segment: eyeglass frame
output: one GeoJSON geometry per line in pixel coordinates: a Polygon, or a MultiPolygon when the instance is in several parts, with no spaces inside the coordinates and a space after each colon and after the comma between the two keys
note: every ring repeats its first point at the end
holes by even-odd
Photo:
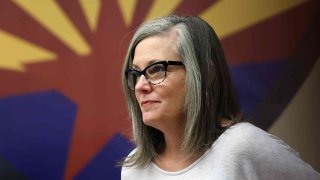
{"type": "Polygon", "coordinates": [[[151,64],[150,64],[141,71],[137,70],[138,69],[129,68],[125,71],[125,75],[127,82],[128,87],[132,90],[134,91],[135,89],[136,83],[137,85],[138,79],[136,82],[133,86],[132,88],[130,84],[129,85],[128,76],[129,72],[136,72],[138,74],[137,79],[144,75],[144,76],[149,84],[156,85],[162,83],[166,78],[167,73],[167,69],[169,65],[180,65],[184,66],[184,63],[181,61],[163,60],[162,61],[158,61],[151,64]],[[165,73],[162,81],[161,81],[157,83],[153,83],[148,79],[148,75],[146,73],[147,69],[157,64],[162,64],[164,67],[165,73]]]}

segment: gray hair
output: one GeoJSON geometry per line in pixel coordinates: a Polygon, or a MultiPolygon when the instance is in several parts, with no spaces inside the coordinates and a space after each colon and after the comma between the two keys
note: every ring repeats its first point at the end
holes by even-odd
{"type": "Polygon", "coordinates": [[[160,153],[164,150],[165,146],[164,137],[162,132],[143,123],[141,111],[134,92],[128,87],[125,72],[132,64],[136,46],[145,38],[156,35],[165,34],[172,29],[176,30],[178,34],[177,50],[185,65],[186,71],[186,94],[185,105],[186,119],[185,130],[181,150],[187,157],[197,157],[203,154],[226,128],[221,126],[221,119],[224,118],[231,120],[233,124],[241,120],[242,118],[239,108],[233,93],[229,75],[229,71],[220,42],[214,31],[209,24],[200,18],[191,16],[184,16],[170,15],[158,19],[152,20],[141,25],[135,33],[129,46],[123,67],[122,78],[122,83],[130,117],[132,121],[133,139],[137,149],[124,161],[124,166],[133,166],[144,167],[160,153]]]}

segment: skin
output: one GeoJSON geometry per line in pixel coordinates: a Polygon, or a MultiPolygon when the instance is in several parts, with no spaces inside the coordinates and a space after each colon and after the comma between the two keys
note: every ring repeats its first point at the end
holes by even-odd
{"type": "MultiPolygon", "coordinates": [[[[141,76],[136,85],[135,90],[135,95],[142,111],[143,121],[146,125],[151,126],[163,132],[166,144],[164,152],[160,154],[154,161],[160,168],[170,171],[174,171],[182,169],[192,163],[192,161],[185,159],[179,151],[184,130],[184,126],[186,118],[184,110],[185,96],[185,82],[186,72],[184,66],[169,66],[166,78],[161,84],[153,85],[148,83],[144,76],[141,76]]],[[[143,40],[136,46],[134,59],[133,60],[133,66],[135,69],[142,70],[150,64],[158,61],[165,60],[181,61],[181,58],[176,50],[177,34],[174,29],[165,34],[152,36],[143,40]]]]}

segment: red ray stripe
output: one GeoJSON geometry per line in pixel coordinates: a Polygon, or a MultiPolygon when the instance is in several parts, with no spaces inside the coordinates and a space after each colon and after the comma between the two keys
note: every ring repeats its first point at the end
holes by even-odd
{"type": "Polygon", "coordinates": [[[124,23],[121,12],[118,5],[115,1],[103,1],[102,3],[102,7],[100,17],[98,24],[98,30],[96,34],[95,38],[101,42],[99,43],[108,42],[106,41],[111,42],[113,43],[109,46],[113,49],[114,49],[116,44],[118,44],[123,37],[127,32],[127,29],[124,23]]]}
{"type": "Polygon", "coordinates": [[[1,86],[0,91],[0,98],[6,96],[10,96],[36,92],[49,90],[53,88],[50,86],[40,81],[36,78],[23,73],[7,70],[0,70],[0,82],[1,86]]]}
{"type": "Polygon", "coordinates": [[[314,10],[314,2],[310,1],[288,11],[284,12],[269,19],[228,37],[222,39],[222,43],[229,63],[233,65],[263,61],[281,59],[286,59],[292,56],[296,49],[305,31],[306,26],[309,22],[311,15],[314,10]]]}
{"type": "Polygon", "coordinates": [[[216,2],[218,1],[216,0],[196,0],[198,1],[190,0],[184,0],[174,11],[175,13],[185,15],[198,15],[212,5],[216,2]]]}
{"type": "Polygon", "coordinates": [[[90,37],[92,37],[92,33],[86,20],[85,15],[82,8],[79,3],[79,1],[72,1],[58,0],[57,2],[67,15],[72,22],[76,27],[76,28],[82,35],[86,40],[89,44],[90,42],[90,37]]]}
{"type": "Polygon", "coordinates": [[[119,101],[122,97],[122,92],[120,84],[121,65],[123,61],[120,57],[124,50],[120,45],[122,39],[127,32],[120,10],[116,1],[103,1],[100,17],[98,24],[98,29],[91,41],[94,51],[89,55],[85,57],[77,57],[73,60],[67,57],[62,60],[60,64],[51,63],[51,65],[47,64],[34,64],[33,67],[29,66],[31,73],[39,76],[45,73],[49,74],[43,79],[46,79],[64,94],[78,104],[79,111],[75,127],[73,133],[72,142],[69,153],[65,175],[65,179],[71,179],[94,157],[115,132],[120,132],[128,126],[129,121],[124,121],[127,116],[127,112],[121,112],[120,109],[125,110],[124,101],[119,101]],[[56,74],[54,79],[47,71],[51,71],[56,74]],[[56,70],[51,68],[56,67],[56,70]],[[60,73],[55,72],[60,70],[60,73]]]}
{"type": "Polygon", "coordinates": [[[19,7],[11,1],[0,1],[1,12],[0,21],[0,28],[5,30],[37,45],[47,49],[58,54],[59,55],[63,54],[65,55],[70,54],[74,54],[68,47],[49,32],[29,15],[26,13],[19,7]]]}
{"type": "Polygon", "coordinates": [[[144,20],[152,5],[154,1],[155,0],[138,0],[137,3],[135,11],[133,17],[132,26],[131,24],[132,29],[134,29],[140,25],[144,20]]]}

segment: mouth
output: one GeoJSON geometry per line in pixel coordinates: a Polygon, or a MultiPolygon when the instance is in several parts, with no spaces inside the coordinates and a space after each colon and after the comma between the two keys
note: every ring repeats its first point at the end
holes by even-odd
{"type": "Polygon", "coordinates": [[[141,106],[149,106],[160,102],[161,101],[149,100],[144,100],[146,101],[141,101],[140,105],[141,103],[141,106]]]}

